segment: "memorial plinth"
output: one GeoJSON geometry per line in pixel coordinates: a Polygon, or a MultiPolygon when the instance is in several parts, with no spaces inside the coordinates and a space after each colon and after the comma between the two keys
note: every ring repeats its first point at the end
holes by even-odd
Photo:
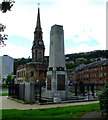
{"type": "Polygon", "coordinates": [[[51,27],[50,38],[50,46],[49,61],[49,65],[47,75],[46,85],[46,89],[47,97],[52,98],[54,98],[55,101],[61,101],[59,100],[63,99],[67,97],[67,77],[65,63],[64,45],[64,35],[63,26],[57,25],[55,25],[51,27]]]}

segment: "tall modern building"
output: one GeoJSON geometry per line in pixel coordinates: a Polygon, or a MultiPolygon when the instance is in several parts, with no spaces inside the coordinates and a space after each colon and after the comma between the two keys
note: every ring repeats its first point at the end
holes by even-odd
{"type": "Polygon", "coordinates": [[[11,74],[14,70],[14,59],[11,57],[7,55],[3,55],[5,56],[0,56],[0,79],[7,76],[7,75],[11,74]]]}

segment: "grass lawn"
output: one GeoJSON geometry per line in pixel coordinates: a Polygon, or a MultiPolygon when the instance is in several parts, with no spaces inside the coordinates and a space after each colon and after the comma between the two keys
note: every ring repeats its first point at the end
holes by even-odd
{"type": "Polygon", "coordinates": [[[47,119],[52,120],[53,118],[56,119],[63,120],[61,119],[68,120],[70,119],[71,120],[75,119],[76,120],[76,118],[80,118],[78,117],[86,112],[90,111],[99,110],[100,108],[98,103],[96,104],[83,105],[75,106],[64,107],[50,108],[43,109],[31,110],[33,109],[27,110],[18,110],[14,109],[8,110],[2,110],[2,118],[3,116],[2,120],[9,120],[7,119],[14,120],[39,120],[44,119],[42,120],[46,119],[45,120],[47,119]]]}
{"type": "Polygon", "coordinates": [[[8,96],[8,93],[0,93],[0,96],[8,96]]]}
{"type": "Polygon", "coordinates": [[[4,90],[8,90],[8,88],[7,87],[3,87],[0,89],[4,90]]]}

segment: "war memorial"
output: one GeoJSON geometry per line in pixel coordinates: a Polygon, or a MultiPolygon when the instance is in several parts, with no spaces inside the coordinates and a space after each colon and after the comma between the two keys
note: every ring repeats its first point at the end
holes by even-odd
{"type": "Polygon", "coordinates": [[[61,98],[65,98],[67,93],[67,77],[65,63],[64,45],[64,35],[63,26],[58,25],[54,25],[51,27],[50,38],[50,50],[49,61],[49,65],[47,75],[46,89],[47,97],[57,97],[58,95],[60,101],[61,98]]]}
{"type": "Polygon", "coordinates": [[[45,48],[42,33],[42,31],[40,19],[40,12],[38,7],[38,9],[37,22],[34,34],[34,39],[32,49],[32,62],[28,63],[25,65],[18,68],[17,73],[17,82],[14,84],[10,84],[9,87],[9,97],[7,98],[11,99],[16,100],[20,102],[22,101],[25,103],[33,103],[37,102],[42,103],[58,103],[65,102],[80,101],[85,100],[94,99],[98,96],[95,94],[94,93],[94,85],[89,85],[89,84],[84,86],[84,84],[79,84],[81,85],[74,84],[73,86],[69,86],[68,83],[66,68],[65,63],[65,52],[64,37],[64,33],[63,26],[61,25],[56,25],[56,24],[51,27],[50,36],[49,63],[48,67],[44,62],[44,54],[45,48]],[[23,80],[24,76],[28,71],[31,75],[28,81],[24,79],[23,80]],[[43,87],[43,83],[45,83],[44,85],[43,87]],[[24,70],[26,71],[21,71],[24,70]],[[19,82],[20,80],[20,84],[19,82]]]}

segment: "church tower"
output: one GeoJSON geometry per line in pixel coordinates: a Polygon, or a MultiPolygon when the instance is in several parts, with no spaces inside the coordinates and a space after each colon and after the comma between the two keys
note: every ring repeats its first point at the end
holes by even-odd
{"type": "Polygon", "coordinates": [[[38,8],[37,20],[36,27],[34,33],[34,39],[32,49],[32,61],[35,62],[43,63],[44,61],[44,54],[45,48],[43,40],[43,34],[41,26],[40,15],[40,10],[38,6],[38,8]]]}

